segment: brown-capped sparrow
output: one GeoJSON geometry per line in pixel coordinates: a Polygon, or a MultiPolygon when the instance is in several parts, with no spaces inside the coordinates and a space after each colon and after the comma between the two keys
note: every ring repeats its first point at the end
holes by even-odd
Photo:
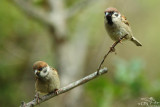
{"type": "Polygon", "coordinates": [[[108,33],[112,40],[117,41],[121,38],[126,35],[125,39],[129,40],[136,44],[138,46],[142,46],[142,44],[134,37],[133,36],[131,28],[129,25],[129,24],[126,18],[122,15],[121,14],[116,8],[110,7],[111,8],[107,8],[104,13],[105,13],[105,20],[104,18],[105,27],[108,33]]]}
{"type": "Polygon", "coordinates": [[[36,81],[35,86],[36,92],[38,95],[39,97],[39,93],[47,94],[50,93],[55,92],[57,95],[57,91],[60,87],[60,82],[59,78],[58,73],[55,69],[49,66],[46,62],[42,61],[38,61],[34,63],[33,68],[34,72],[36,76],[36,81]]]}

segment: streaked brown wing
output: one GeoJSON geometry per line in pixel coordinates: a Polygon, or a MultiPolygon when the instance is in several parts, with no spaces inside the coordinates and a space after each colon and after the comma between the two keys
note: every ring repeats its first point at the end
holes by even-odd
{"type": "Polygon", "coordinates": [[[122,16],[122,22],[123,22],[127,25],[129,26],[129,22],[128,22],[126,17],[124,16],[122,16]]]}
{"type": "Polygon", "coordinates": [[[55,70],[57,74],[58,74],[57,70],[52,67],[50,67],[54,72],[55,70]]]}

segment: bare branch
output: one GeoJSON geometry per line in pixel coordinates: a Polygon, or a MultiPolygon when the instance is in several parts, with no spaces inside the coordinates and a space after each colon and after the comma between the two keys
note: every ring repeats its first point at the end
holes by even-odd
{"type": "Polygon", "coordinates": [[[30,4],[28,3],[24,0],[13,0],[14,2],[14,4],[15,2],[17,6],[18,5],[25,13],[34,18],[37,19],[42,22],[46,24],[52,25],[51,24],[51,22],[49,18],[48,19],[48,14],[44,11],[41,10],[34,7],[30,4]]]}
{"type": "Polygon", "coordinates": [[[52,29],[54,37],[57,39],[55,40],[59,40],[58,42],[66,38],[64,38],[66,35],[66,22],[65,17],[66,19],[65,15],[66,16],[64,12],[65,12],[64,9],[65,11],[63,4],[63,0],[48,0],[51,10],[52,11],[48,11],[48,12],[43,10],[39,8],[37,8],[32,5],[26,1],[24,0],[11,0],[18,6],[19,6],[20,9],[29,16],[47,25],[52,29]]]}
{"type": "Polygon", "coordinates": [[[88,6],[89,4],[94,3],[92,2],[97,0],[84,0],[82,1],[81,1],[77,3],[75,3],[72,7],[68,9],[66,13],[68,14],[66,14],[67,16],[65,17],[69,18],[73,16],[81,10],[88,6]]]}
{"type": "MultiPolygon", "coordinates": [[[[45,95],[39,100],[39,104],[52,98],[68,91],[69,91],[74,88],[79,86],[80,85],[81,85],[91,80],[96,78],[97,77],[103,74],[107,73],[108,69],[107,71],[107,68],[102,68],[104,69],[99,70],[99,73],[100,75],[97,75],[97,71],[83,78],[72,83],[71,83],[65,87],[62,88],[57,91],[59,93],[57,94],[53,93],[45,95]]],[[[22,102],[21,106],[19,107],[32,107],[36,105],[37,105],[37,103],[36,99],[33,100],[27,103],[22,102]]]]}
{"type": "Polygon", "coordinates": [[[97,70],[97,74],[99,74],[99,70],[100,70],[102,65],[104,62],[106,58],[111,52],[115,52],[115,50],[116,44],[117,46],[119,42],[120,44],[121,40],[125,39],[125,37],[129,34],[126,34],[126,35],[122,37],[112,45],[107,53],[106,55],[105,53],[105,55],[99,66],[97,70]]]}

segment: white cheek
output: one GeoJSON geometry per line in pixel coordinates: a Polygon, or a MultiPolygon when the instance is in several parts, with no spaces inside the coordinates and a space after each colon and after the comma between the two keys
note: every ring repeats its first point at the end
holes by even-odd
{"type": "Polygon", "coordinates": [[[47,67],[47,71],[50,71],[50,67],[48,65],[47,67]]]}
{"type": "Polygon", "coordinates": [[[45,77],[48,73],[48,71],[44,73],[45,72],[41,71],[40,74],[41,77],[45,77]]]}
{"type": "Polygon", "coordinates": [[[45,73],[42,71],[40,72],[40,76],[43,77],[44,77],[49,73],[50,69],[50,67],[47,67],[47,71],[45,73]]]}
{"type": "Polygon", "coordinates": [[[34,70],[35,74],[39,71],[35,70],[35,72],[34,70]]]}
{"type": "Polygon", "coordinates": [[[112,20],[114,22],[118,21],[119,19],[117,17],[113,17],[112,20]]]}
{"type": "Polygon", "coordinates": [[[112,21],[115,22],[119,21],[120,19],[120,14],[118,17],[114,16],[112,16],[112,21]]]}
{"type": "Polygon", "coordinates": [[[121,15],[119,15],[118,17],[120,20],[121,16],[121,15]]]}

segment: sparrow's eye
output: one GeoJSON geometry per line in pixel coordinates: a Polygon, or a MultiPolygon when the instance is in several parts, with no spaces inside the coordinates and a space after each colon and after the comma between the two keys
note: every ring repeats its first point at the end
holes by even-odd
{"type": "Polygon", "coordinates": [[[42,71],[42,68],[37,69],[40,71],[42,71]]]}

